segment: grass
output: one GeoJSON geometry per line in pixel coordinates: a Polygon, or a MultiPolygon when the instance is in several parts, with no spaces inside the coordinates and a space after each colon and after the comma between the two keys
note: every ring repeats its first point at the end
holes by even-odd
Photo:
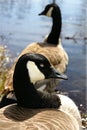
{"type": "Polygon", "coordinates": [[[6,79],[7,73],[12,62],[13,61],[12,58],[10,51],[8,50],[6,46],[0,45],[0,94],[4,88],[5,81],[6,79]]]}

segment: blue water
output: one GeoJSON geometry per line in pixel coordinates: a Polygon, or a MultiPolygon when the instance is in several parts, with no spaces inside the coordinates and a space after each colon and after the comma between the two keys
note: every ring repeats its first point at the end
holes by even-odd
{"type": "MultiPolygon", "coordinates": [[[[81,109],[85,110],[86,106],[86,59],[87,41],[83,39],[87,38],[87,32],[86,34],[87,27],[86,12],[87,4],[87,0],[55,0],[58,5],[60,6],[62,14],[62,22],[63,22],[61,35],[62,39],[63,46],[64,46],[68,54],[70,59],[69,64],[67,71],[67,76],[68,74],[69,79],[60,83],[59,90],[64,92],[68,92],[69,96],[73,99],[74,99],[78,106],[80,107],[81,104],[81,109]]],[[[39,13],[44,9],[45,5],[52,2],[52,0],[24,0],[0,0],[0,44],[2,44],[7,45],[7,46],[11,51],[12,55],[17,56],[22,50],[25,47],[29,44],[35,41],[42,41],[46,34],[48,34],[50,31],[52,23],[51,18],[49,18],[42,16],[38,16],[39,13]]]]}

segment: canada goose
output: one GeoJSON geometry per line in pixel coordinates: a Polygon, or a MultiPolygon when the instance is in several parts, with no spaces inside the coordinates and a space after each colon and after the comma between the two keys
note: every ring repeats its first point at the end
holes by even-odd
{"type": "Polygon", "coordinates": [[[48,102],[52,103],[52,98],[54,98],[56,103],[56,99],[57,101],[58,103],[57,95],[56,98],[55,98],[54,94],[46,94],[46,96],[45,96],[40,92],[36,90],[34,86],[35,86],[35,83],[41,80],[47,80],[54,78],[60,78],[65,79],[68,77],[62,74],[59,74],[51,65],[47,58],[40,54],[29,53],[22,55],[18,60],[18,62],[16,64],[13,77],[13,86],[14,90],[17,100],[18,104],[22,103],[21,104],[21,106],[22,106],[24,102],[24,106],[29,105],[30,108],[33,105],[35,105],[32,107],[37,107],[39,106],[40,108],[45,106],[40,106],[46,104],[49,106],[50,106],[48,102]],[[45,99],[43,100],[42,98],[46,97],[47,96],[50,101],[48,101],[45,99]],[[31,99],[35,101],[31,102],[31,101],[32,100],[31,99]],[[30,102],[31,104],[31,106],[30,107],[30,102]],[[27,103],[28,101],[29,103],[29,104],[27,103]],[[51,101],[50,99],[51,97],[51,101]],[[44,104],[43,102],[44,100],[44,104]]]}
{"type": "MultiPolygon", "coordinates": [[[[66,69],[68,62],[68,56],[63,47],[62,48],[62,44],[59,42],[59,38],[61,30],[61,12],[59,7],[55,4],[50,4],[46,6],[44,11],[38,15],[44,15],[52,17],[53,23],[52,29],[49,35],[45,41],[41,43],[40,42],[29,44],[21,53],[17,59],[22,55],[26,53],[28,53],[32,52],[41,54],[48,58],[48,59],[50,62],[54,67],[56,69],[61,73],[64,73],[66,69]]],[[[14,70],[15,64],[14,64],[10,70],[9,70],[7,78],[5,85],[5,90],[10,90],[14,89],[12,87],[12,78],[14,70]]],[[[47,84],[45,90],[46,88],[46,91],[50,92],[54,91],[55,88],[58,82],[58,80],[54,79],[52,80],[48,83],[47,84]]],[[[39,83],[38,86],[36,87],[39,87],[39,83]]],[[[40,86],[41,88],[41,85],[40,86]]]]}
{"type": "MultiPolygon", "coordinates": [[[[19,58],[18,62],[16,64],[15,71],[14,69],[13,82],[13,86],[14,90],[17,100],[18,105],[29,108],[31,107],[36,108],[41,107],[39,108],[44,107],[52,107],[53,104],[51,104],[52,102],[52,98],[54,98],[56,104],[56,100],[57,100],[57,102],[59,101],[58,100],[57,96],[51,94],[50,96],[50,94],[46,95],[47,97],[46,99],[45,95],[40,92],[37,91],[34,86],[35,83],[40,80],[43,80],[51,78],[59,78],[66,79],[65,75],[61,74],[60,74],[55,70],[54,69],[51,65],[49,61],[48,62],[47,58],[40,54],[36,54],[32,53],[33,54],[25,54],[19,58]],[[28,103],[29,101],[29,105],[28,103]]],[[[59,107],[58,106],[58,102],[57,105],[57,106],[55,105],[55,107],[59,107]]]]}
{"type": "Polygon", "coordinates": [[[6,130],[4,129],[13,130],[11,129],[18,130],[30,130],[34,129],[43,130],[52,130],[50,129],[57,130],[80,130],[79,125],[76,119],[71,115],[63,111],[57,109],[60,107],[61,103],[60,98],[57,96],[52,94],[46,95],[44,93],[37,91],[34,87],[35,82],[36,82],[39,80],[44,80],[50,78],[67,78],[62,74],[60,74],[51,66],[49,61],[44,56],[40,54],[36,54],[32,53],[33,54],[25,54],[19,58],[18,62],[17,62],[14,70],[13,79],[13,85],[15,93],[17,100],[17,104],[12,104],[14,105],[7,106],[1,109],[0,110],[0,130],[6,130]],[[31,63],[34,67],[33,68],[35,72],[34,76],[32,73],[31,63]]]}

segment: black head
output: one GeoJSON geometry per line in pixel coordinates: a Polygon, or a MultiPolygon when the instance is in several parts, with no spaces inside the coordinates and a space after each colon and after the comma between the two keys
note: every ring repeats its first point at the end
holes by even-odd
{"type": "Polygon", "coordinates": [[[56,71],[51,65],[47,58],[40,54],[32,53],[27,53],[29,54],[25,54],[21,56],[18,60],[17,64],[16,64],[13,76],[13,86],[18,105],[24,107],[30,107],[28,108],[32,107],[32,108],[36,107],[40,107],[42,100],[41,96],[40,96],[35,88],[34,84],[38,81],[43,80],[49,78],[62,78],[66,79],[68,77],[64,77],[66,76],[60,74],[57,72],[56,71]]]}
{"type": "Polygon", "coordinates": [[[64,75],[57,72],[51,65],[48,59],[44,56],[40,54],[32,53],[27,53],[29,54],[25,54],[20,57],[17,63],[15,68],[14,77],[16,76],[16,78],[14,78],[14,80],[15,82],[15,79],[19,79],[19,81],[22,80],[22,82],[25,78],[26,76],[26,80],[27,80],[34,84],[35,83],[40,80],[42,80],[50,78],[56,78],[67,79],[67,76],[64,75]]]}
{"type": "Polygon", "coordinates": [[[51,3],[53,4],[48,4],[45,8],[39,15],[45,15],[49,17],[55,17],[56,15],[60,15],[61,13],[59,6],[57,4],[51,3]]]}

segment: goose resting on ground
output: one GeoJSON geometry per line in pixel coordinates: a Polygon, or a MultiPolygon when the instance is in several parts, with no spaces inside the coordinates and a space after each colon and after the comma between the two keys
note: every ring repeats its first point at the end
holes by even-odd
{"type": "Polygon", "coordinates": [[[79,125],[75,117],[68,113],[57,109],[60,107],[61,103],[60,98],[56,95],[47,93],[47,95],[44,93],[37,91],[34,86],[35,82],[36,82],[39,80],[43,80],[51,78],[61,78],[65,79],[66,78],[65,76],[60,74],[54,70],[54,69],[50,64],[50,63],[43,55],[37,54],[26,54],[19,58],[19,59],[15,67],[13,78],[13,85],[15,93],[17,100],[17,104],[7,106],[1,109],[0,110],[0,130],[24,130],[68,130],[80,130],[79,125]],[[33,68],[35,71],[34,75],[32,75],[32,71],[31,64],[33,64],[33,68]],[[40,75],[39,77],[37,74],[37,73],[40,75]]]}

